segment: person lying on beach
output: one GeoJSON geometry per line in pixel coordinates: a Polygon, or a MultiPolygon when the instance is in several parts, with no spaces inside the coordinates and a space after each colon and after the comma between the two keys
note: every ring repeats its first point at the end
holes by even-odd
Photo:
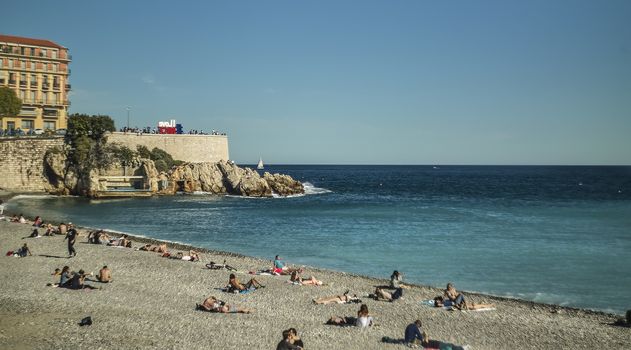
{"type": "Polygon", "coordinates": [[[290,330],[292,329],[287,329],[282,332],[283,339],[277,344],[276,350],[299,350],[304,348],[302,346],[297,344],[297,340],[301,342],[302,343],[298,337],[290,330]]]}
{"type": "Polygon", "coordinates": [[[316,304],[330,304],[335,303],[340,304],[361,303],[361,301],[356,294],[352,295],[353,296],[349,295],[349,291],[347,291],[342,295],[338,295],[318,298],[312,300],[316,304]]]}
{"type": "Polygon", "coordinates": [[[448,283],[445,290],[444,291],[444,297],[454,303],[456,307],[461,308],[465,303],[465,299],[463,294],[458,292],[455,288],[452,283],[448,283]]]}
{"type": "Polygon", "coordinates": [[[128,237],[127,235],[123,235],[122,237],[115,239],[111,239],[107,245],[110,246],[117,246],[129,248],[133,247],[131,241],[127,239],[128,237]]]}
{"type": "Polygon", "coordinates": [[[254,310],[251,309],[238,307],[234,305],[230,305],[218,299],[213,296],[210,296],[204,300],[202,304],[197,304],[196,309],[203,311],[223,313],[243,313],[248,314],[253,312],[254,310]]]}
{"type": "Polygon", "coordinates": [[[298,271],[293,271],[290,278],[290,282],[297,284],[304,285],[311,285],[320,286],[324,283],[323,282],[318,280],[313,276],[307,279],[303,279],[298,271]]]}
{"type": "Polygon", "coordinates": [[[88,274],[86,274],[84,270],[81,269],[78,273],[74,273],[70,282],[70,289],[80,290],[81,289],[98,289],[98,288],[88,285],[85,284],[85,278],[92,275],[92,273],[88,274]]]}
{"type": "Polygon", "coordinates": [[[235,274],[230,274],[229,278],[229,282],[226,288],[230,292],[234,292],[234,291],[238,292],[248,290],[253,290],[258,289],[264,287],[254,278],[252,278],[244,285],[240,283],[235,274]]]}
{"type": "Polygon", "coordinates": [[[208,269],[215,270],[226,269],[230,271],[237,271],[237,269],[231,266],[226,264],[226,260],[224,260],[223,264],[216,264],[216,263],[212,261],[208,264],[206,264],[206,266],[208,269]]]}
{"type": "Polygon", "coordinates": [[[11,219],[10,222],[14,223],[18,223],[19,222],[19,218],[18,216],[14,214],[11,219]]]}
{"type": "Polygon", "coordinates": [[[27,222],[25,218],[22,214],[20,214],[18,220],[19,223],[24,224],[27,222]]]}
{"type": "Polygon", "coordinates": [[[362,304],[358,312],[357,317],[342,317],[332,316],[326,323],[326,324],[342,326],[355,326],[365,328],[373,325],[373,318],[369,315],[368,308],[366,304],[362,304]]]}
{"type": "Polygon", "coordinates": [[[99,282],[104,283],[108,283],[112,281],[111,271],[107,266],[103,266],[103,268],[99,270],[99,272],[97,276],[96,277],[99,282]]]}
{"type": "Polygon", "coordinates": [[[401,288],[408,288],[410,287],[402,283],[403,279],[403,275],[396,270],[395,270],[391,276],[390,283],[390,288],[394,289],[401,288]]]}
{"type": "Polygon", "coordinates": [[[474,303],[468,303],[464,302],[460,304],[457,304],[449,299],[445,298],[441,296],[434,297],[434,307],[451,307],[460,310],[476,310],[490,308],[494,308],[496,304],[474,303]]]}
{"type": "Polygon", "coordinates": [[[32,238],[38,238],[40,237],[38,229],[36,229],[38,228],[34,229],[29,237],[32,238]]]}
{"type": "Polygon", "coordinates": [[[386,291],[382,288],[378,287],[375,290],[374,294],[370,295],[376,300],[382,300],[392,302],[396,300],[401,299],[403,296],[403,290],[402,288],[398,288],[392,293],[386,291]]]}

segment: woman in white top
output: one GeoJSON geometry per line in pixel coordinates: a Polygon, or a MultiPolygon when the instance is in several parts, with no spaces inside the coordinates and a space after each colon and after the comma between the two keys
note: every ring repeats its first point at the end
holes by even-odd
{"type": "Polygon", "coordinates": [[[366,304],[362,304],[358,312],[358,316],[355,325],[362,328],[368,327],[373,325],[373,317],[369,315],[369,312],[366,304]]]}

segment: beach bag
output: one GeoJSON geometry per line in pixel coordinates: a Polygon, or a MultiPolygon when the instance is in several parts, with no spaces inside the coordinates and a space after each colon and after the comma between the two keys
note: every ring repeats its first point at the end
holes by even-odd
{"type": "Polygon", "coordinates": [[[14,251],[8,251],[6,254],[6,256],[12,256],[14,253],[14,251]]]}

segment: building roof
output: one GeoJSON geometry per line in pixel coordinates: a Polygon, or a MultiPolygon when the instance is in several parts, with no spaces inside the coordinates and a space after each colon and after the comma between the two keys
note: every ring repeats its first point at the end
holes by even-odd
{"type": "Polygon", "coordinates": [[[0,42],[4,42],[20,44],[36,46],[53,47],[53,48],[64,49],[64,47],[57,44],[51,41],[42,39],[38,39],[22,37],[5,35],[0,34],[0,42]]]}

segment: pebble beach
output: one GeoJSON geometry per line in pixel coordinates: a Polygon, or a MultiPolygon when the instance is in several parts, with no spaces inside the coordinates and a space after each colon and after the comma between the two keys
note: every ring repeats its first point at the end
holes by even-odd
{"type": "Polygon", "coordinates": [[[442,294],[442,289],[419,285],[406,289],[403,298],[394,302],[377,301],[366,297],[379,285],[388,285],[388,276],[378,279],[306,266],[304,276],[313,275],[324,282],[325,286],[304,286],[289,284],[289,276],[253,275],[249,272],[271,268],[273,255],[284,252],[270,252],[270,261],[262,259],[168,243],[169,250],[186,252],[191,248],[201,252],[201,262],[193,262],[163,258],[158,253],[135,250],[145,244],[159,241],[132,236],[132,248],[112,247],[87,243],[87,230],[79,229],[80,235],[75,245],[78,255],[69,259],[63,236],[28,238],[33,228],[30,224],[10,223],[3,219],[0,223],[0,246],[3,250],[0,259],[0,347],[15,349],[147,349],[151,348],[180,349],[274,349],[282,337],[280,332],[291,327],[296,328],[307,349],[404,349],[406,345],[381,342],[383,337],[402,339],[405,327],[418,318],[423,322],[423,329],[431,339],[476,349],[560,349],[629,348],[631,344],[631,328],[612,325],[620,316],[610,314],[464,292],[467,299],[476,303],[494,303],[496,308],[488,311],[450,311],[425,305],[421,302],[442,294]],[[375,326],[366,329],[325,325],[330,316],[356,316],[359,304],[315,305],[313,298],[342,294],[347,290],[358,295],[367,306],[375,320],[375,326]],[[96,273],[105,264],[112,270],[113,283],[86,282],[101,290],[73,290],[46,286],[59,280],[50,274],[64,266],[96,273]],[[237,269],[236,275],[243,283],[255,276],[266,288],[245,294],[234,294],[220,291],[227,283],[230,270],[209,270],[205,265],[211,261],[219,263],[225,261],[237,269]],[[195,306],[211,295],[238,306],[254,309],[253,314],[224,314],[196,311],[195,306]],[[20,258],[4,255],[7,251],[16,250],[24,244],[28,244],[34,256],[20,258]],[[92,317],[93,325],[81,327],[77,324],[86,316],[92,317]]]}

